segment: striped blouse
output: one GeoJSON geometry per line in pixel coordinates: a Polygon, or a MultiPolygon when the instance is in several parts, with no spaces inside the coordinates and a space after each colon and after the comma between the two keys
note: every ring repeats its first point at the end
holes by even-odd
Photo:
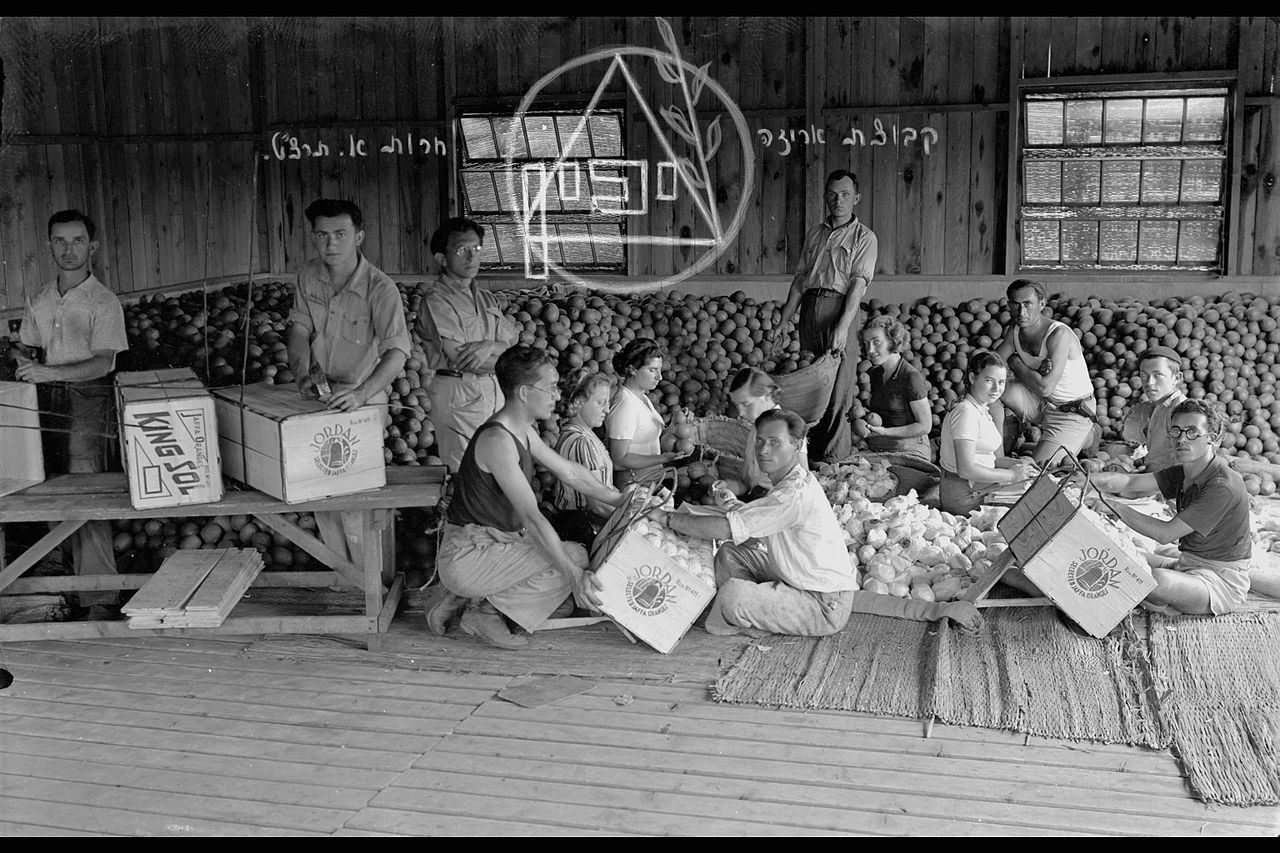
{"type": "MultiPolygon", "coordinates": [[[[555,451],[565,458],[581,465],[589,470],[605,485],[613,486],[613,462],[606,447],[593,431],[578,423],[571,423],[562,427],[555,451]]],[[[557,480],[554,491],[554,504],[558,509],[570,510],[587,509],[588,505],[586,497],[557,480]]]]}

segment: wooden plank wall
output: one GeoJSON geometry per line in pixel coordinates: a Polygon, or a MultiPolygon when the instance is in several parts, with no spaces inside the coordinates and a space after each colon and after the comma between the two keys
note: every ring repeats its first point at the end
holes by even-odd
{"type": "MultiPolygon", "coordinates": [[[[121,293],[240,272],[292,272],[309,253],[303,209],[321,194],[351,197],[366,211],[366,253],[391,273],[430,273],[433,264],[422,240],[451,208],[454,139],[449,127],[458,107],[488,101],[507,110],[544,75],[593,50],[620,45],[666,48],[653,18],[4,18],[0,23],[0,54],[5,74],[0,172],[0,310],[19,306],[25,292],[53,274],[42,228],[49,211],[77,205],[96,215],[102,232],[98,272],[121,293]],[[381,153],[378,148],[409,136],[439,140],[447,153],[381,153]],[[288,138],[329,147],[328,156],[289,158],[288,138]],[[364,155],[349,148],[352,139],[365,141],[364,155]]],[[[879,235],[881,275],[991,276],[1005,273],[1011,80],[1021,77],[1238,69],[1244,101],[1232,274],[1280,274],[1280,201],[1273,191],[1280,168],[1280,116],[1276,87],[1280,25],[1273,17],[846,17],[689,17],[668,19],[682,57],[695,68],[702,65],[742,113],[750,131],[754,188],[744,199],[744,155],[717,94],[705,92],[697,108],[703,128],[720,115],[726,139],[709,175],[722,222],[746,205],[740,235],[706,272],[729,276],[786,274],[796,263],[806,227],[820,214],[822,177],[834,167],[856,172],[864,197],[858,213],[879,235]],[[1020,68],[1009,68],[1015,43],[1020,68]]],[[[704,236],[707,227],[687,192],[629,223],[636,233],[704,236]]],[[[664,276],[690,268],[701,253],[679,245],[631,248],[631,273],[664,276]]],[[[588,97],[605,67],[591,62],[550,80],[546,95],[588,97]]],[[[645,100],[654,110],[680,101],[649,60],[631,63],[645,100]]],[[[636,97],[627,113],[630,152],[653,163],[662,157],[636,97]]]]}

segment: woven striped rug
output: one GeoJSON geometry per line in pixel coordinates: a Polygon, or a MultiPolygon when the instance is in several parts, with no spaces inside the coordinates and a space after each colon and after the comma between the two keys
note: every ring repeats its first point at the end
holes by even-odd
{"type": "Polygon", "coordinates": [[[843,710],[926,719],[932,715],[947,723],[1013,730],[1041,736],[1174,749],[1196,796],[1214,803],[1249,805],[1280,803],[1280,612],[1260,611],[1213,618],[1135,614],[1106,638],[1095,639],[1071,629],[1049,608],[987,609],[984,629],[973,636],[942,626],[854,614],[844,632],[825,638],[770,637],[753,643],[713,688],[713,697],[721,702],[807,709],[843,710]]]}

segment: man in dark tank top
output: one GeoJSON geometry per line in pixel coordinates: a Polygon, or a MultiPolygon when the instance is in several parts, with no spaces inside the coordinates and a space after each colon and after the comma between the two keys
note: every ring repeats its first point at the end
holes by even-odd
{"type": "Polygon", "coordinates": [[[556,609],[574,603],[589,610],[599,606],[598,581],[588,567],[587,551],[579,543],[563,543],[539,508],[531,483],[535,461],[573,489],[614,507],[622,502],[624,494],[600,481],[587,469],[560,456],[542,441],[536,422],[550,417],[560,396],[555,362],[545,350],[517,345],[504,352],[495,363],[495,373],[505,400],[503,407],[477,429],[465,451],[455,477],[443,539],[437,557],[441,588],[426,612],[428,631],[443,636],[449,619],[461,611],[460,629],[502,648],[522,648],[529,640],[509,629],[507,618],[526,631],[536,630],[556,609]]]}

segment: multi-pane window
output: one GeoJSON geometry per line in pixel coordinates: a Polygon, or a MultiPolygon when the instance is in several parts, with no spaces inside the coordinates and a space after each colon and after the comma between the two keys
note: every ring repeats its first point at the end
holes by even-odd
{"type": "Polygon", "coordinates": [[[1035,269],[1180,269],[1221,271],[1226,178],[1228,94],[1224,87],[1191,90],[1079,92],[1025,92],[1023,99],[1023,195],[1021,209],[1021,267],[1035,269]]]}
{"type": "Polygon", "coordinates": [[[629,187],[624,165],[624,136],[621,110],[596,109],[589,114],[549,111],[517,117],[489,113],[465,115],[460,119],[462,146],[459,174],[463,214],[492,227],[483,249],[483,263],[492,268],[544,270],[547,263],[569,270],[625,270],[625,216],[629,187]]]}

